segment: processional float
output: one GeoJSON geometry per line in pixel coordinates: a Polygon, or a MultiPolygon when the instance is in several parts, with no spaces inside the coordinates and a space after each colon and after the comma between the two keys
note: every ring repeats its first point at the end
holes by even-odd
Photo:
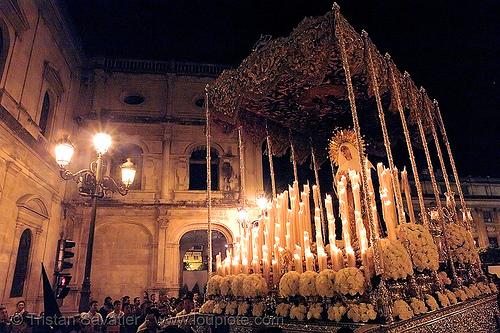
{"type": "MultiPolygon", "coordinates": [[[[285,330],[334,331],[343,326],[361,327],[366,322],[365,331],[427,332],[430,326],[436,332],[456,328],[460,330],[495,331],[498,309],[495,302],[497,289],[482,272],[479,257],[470,232],[472,217],[465,201],[438,104],[430,99],[423,88],[418,89],[407,72],[402,74],[388,55],[382,57],[364,30],[360,35],[348,24],[335,4],[333,11],[320,18],[305,18],[289,37],[265,41],[257,44],[252,54],[236,69],[224,71],[214,84],[207,87],[207,146],[210,147],[212,125],[226,133],[237,130],[239,135],[241,188],[244,207],[244,149],[242,135],[255,142],[267,141],[272,183],[272,199],[257,223],[245,223],[231,251],[217,256],[215,273],[207,283],[207,298],[200,311],[208,315],[282,318],[280,326],[285,330]],[[286,191],[277,194],[272,157],[283,155],[290,148],[293,161],[295,180],[286,191]],[[302,163],[310,156],[314,166],[316,185],[299,184],[296,163],[302,163]],[[392,149],[399,140],[406,145],[410,164],[410,178],[405,168],[400,172],[396,166],[392,149]],[[320,193],[318,167],[331,163],[334,182],[332,193],[320,193]],[[418,172],[423,169],[428,169],[435,198],[433,205],[425,204],[418,172]],[[446,186],[446,193],[440,193],[429,149],[433,139],[446,186]],[[413,147],[423,149],[427,164],[417,166],[413,147]],[[372,157],[387,159],[388,167],[380,163],[374,167],[368,160],[372,157]],[[411,186],[416,189],[419,204],[414,208],[411,198],[411,186]],[[449,181],[446,162],[451,166],[455,187],[449,181]],[[443,157],[440,142],[446,147],[448,161],[443,157]],[[455,191],[459,198],[459,209],[455,201],[455,191]]],[[[208,221],[210,235],[211,185],[207,184],[208,221]]],[[[207,178],[210,183],[210,156],[207,148],[207,178]]]]}

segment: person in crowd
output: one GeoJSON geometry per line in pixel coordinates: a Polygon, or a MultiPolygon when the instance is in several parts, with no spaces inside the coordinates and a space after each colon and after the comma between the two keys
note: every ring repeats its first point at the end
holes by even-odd
{"type": "Polygon", "coordinates": [[[161,304],[158,309],[159,313],[159,320],[160,322],[170,317],[171,317],[170,311],[168,306],[165,304],[161,304]]]}
{"type": "Polygon", "coordinates": [[[145,315],[145,311],[147,307],[149,307],[151,303],[149,297],[149,295],[147,291],[144,291],[143,294],[143,300],[141,304],[141,310],[143,311],[143,315],[145,315]]]}
{"type": "Polygon", "coordinates": [[[130,303],[125,303],[123,306],[123,312],[124,314],[121,321],[122,325],[122,333],[136,333],[138,327],[136,319],[133,312],[132,311],[132,307],[130,303]]]}
{"type": "Polygon", "coordinates": [[[132,309],[135,319],[137,323],[141,323],[144,322],[144,318],[145,318],[143,311],[141,308],[140,298],[139,297],[135,297],[134,300],[133,309],[132,309]]]}
{"type": "Polygon", "coordinates": [[[106,333],[119,333],[120,331],[120,326],[121,320],[124,315],[123,310],[122,312],[121,307],[122,305],[120,300],[115,300],[113,303],[113,311],[111,312],[107,315],[105,323],[106,327],[106,333]]]}
{"type": "Polygon", "coordinates": [[[172,312],[173,316],[177,316],[180,312],[182,312],[184,308],[183,307],[183,300],[179,299],[178,298],[175,302],[174,308],[172,312]]]}
{"type": "Polygon", "coordinates": [[[106,319],[107,315],[113,310],[112,303],[112,299],[110,296],[106,296],[108,297],[105,297],[103,306],[100,308],[98,312],[100,313],[102,318],[105,319],[106,319]]]}
{"type": "Polygon", "coordinates": [[[0,333],[10,333],[11,329],[11,324],[9,318],[7,309],[3,306],[0,306],[0,333]]]}
{"type": "Polygon", "coordinates": [[[157,320],[158,314],[157,309],[156,309],[152,307],[148,307],[147,309],[146,307],[146,315],[144,323],[143,323],[138,327],[137,332],[138,333],[157,333],[157,332],[159,328],[157,320]]]}
{"type": "Polygon", "coordinates": [[[130,296],[124,296],[122,299],[122,306],[123,310],[126,304],[130,304],[130,296]]]}
{"type": "Polygon", "coordinates": [[[200,307],[201,307],[200,301],[199,299],[199,295],[198,293],[194,293],[193,296],[194,312],[198,312],[200,307]]]}
{"type": "Polygon", "coordinates": [[[150,302],[152,306],[157,307],[157,305],[156,294],[154,293],[153,292],[150,296],[150,302]]]}
{"type": "Polygon", "coordinates": [[[182,304],[182,306],[183,310],[182,310],[175,315],[177,316],[186,315],[192,312],[194,308],[194,306],[193,299],[189,297],[185,297],[180,304],[182,304]]]}
{"type": "Polygon", "coordinates": [[[16,307],[16,311],[10,316],[11,328],[11,332],[16,333],[27,333],[31,331],[31,330],[28,324],[27,319],[28,312],[26,310],[26,302],[22,300],[17,302],[16,307]]]}
{"type": "Polygon", "coordinates": [[[89,321],[92,325],[92,329],[96,332],[100,332],[102,328],[103,322],[104,324],[102,315],[98,312],[98,301],[94,300],[90,302],[89,311],[86,313],[82,313],[81,316],[81,320],[83,325],[86,325],[89,321]]]}

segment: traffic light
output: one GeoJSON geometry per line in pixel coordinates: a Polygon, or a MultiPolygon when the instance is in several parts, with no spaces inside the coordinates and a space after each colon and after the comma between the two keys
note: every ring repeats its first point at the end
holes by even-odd
{"type": "Polygon", "coordinates": [[[74,253],[72,252],[72,248],[76,245],[74,241],[60,239],[58,242],[58,247],[56,259],[55,274],[55,295],[57,299],[64,299],[68,294],[70,290],[69,284],[72,277],[70,273],[64,272],[64,270],[69,269],[73,267],[73,263],[67,260],[74,257],[74,253]]]}

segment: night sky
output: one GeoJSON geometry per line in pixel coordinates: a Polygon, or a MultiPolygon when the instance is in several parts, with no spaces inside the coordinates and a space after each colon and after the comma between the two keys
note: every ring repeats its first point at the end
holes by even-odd
{"type": "MultiPolygon", "coordinates": [[[[359,32],[364,28],[382,54],[389,52],[400,71],[408,71],[416,84],[425,88],[431,99],[436,99],[439,103],[460,175],[500,177],[500,168],[497,163],[500,151],[499,76],[500,31],[499,26],[500,0],[458,1],[366,1],[346,0],[337,2],[344,17],[359,32]]],[[[275,38],[289,35],[305,16],[320,16],[332,9],[333,1],[319,0],[141,0],[65,0],[66,4],[85,51],[89,57],[99,56],[159,60],[170,60],[237,65],[251,53],[252,47],[261,35],[271,35],[275,38]]]]}

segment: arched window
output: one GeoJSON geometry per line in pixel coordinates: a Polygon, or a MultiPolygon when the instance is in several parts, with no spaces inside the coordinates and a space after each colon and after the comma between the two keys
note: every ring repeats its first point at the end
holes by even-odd
{"type": "MultiPolygon", "coordinates": [[[[206,167],[207,149],[199,149],[193,151],[190,158],[189,165],[189,190],[207,190],[207,165],[206,167]]],[[[211,190],[219,190],[219,159],[218,154],[216,150],[212,148],[211,151],[211,190]]]]}
{"type": "Polygon", "coordinates": [[[18,251],[14,273],[10,297],[22,297],[23,295],[24,286],[27,275],[27,273],[31,243],[32,235],[30,229],[25,229],[22,234],[20,239],[18,251]]]}
{"type": "Polygon", "coordinates": [[[41,112],[39,123],[39,126],[41,130],[41,134],[45,136],[47,128],[48,121],[51,104],[50,99],[48,92],[46,92],[44,96],[41,112]]]}
{"type": "Polygon", "coordinates": [[[114,149],[112,153],[111,162],[110,175],[116,182],[121,182],[121,165],[128,160],[126,159],[131,157],[131,160],[134,164],[136,168],[136,173],[134,181],[129,188],[131,190],[141,190],[142,172],[142,158],[143,152],[142,148],[134,144],[122,144],[114,149]]]}

